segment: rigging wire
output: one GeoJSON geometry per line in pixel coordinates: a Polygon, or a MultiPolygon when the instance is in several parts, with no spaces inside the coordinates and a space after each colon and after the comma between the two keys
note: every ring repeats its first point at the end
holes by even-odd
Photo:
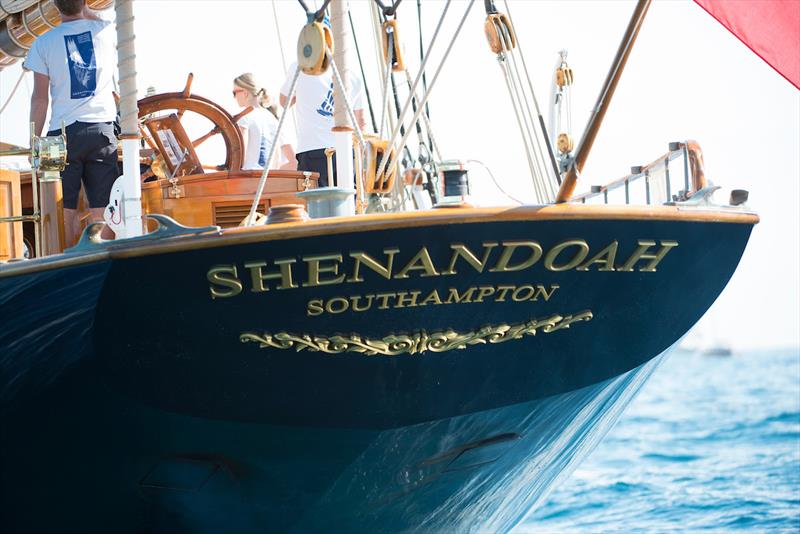
{"type": "MultiPolygon", "coordinates": [[[[461,31],[474,3],[474,0],[470,0],[466,10],[457,28],[453,37],[447,47],[440,63],[432,79],[429,87],[423,96],[420,106],[412,119],[412,123],[416,122],[421,114],[428,100],[445,63],[454,45],[457,38],[461,31]]],[[[378,174],[380,174],[384,172],[390,151],[384,152],[378,174]]],[[[404,147],[409,135],[409,131],[400,139],[399,146],[404,147]]],[[[397,152],[393,158],[392,166],[396,164],[397,156],[397,152]]],[[[390,140],[389,146],[393,146],[393,140],[390,140]]],[[[416,82],[422,77],[418,75],[416,82]]],[[[431,51],[429,48],[428,57],[431,51]]],[[[396,138],[396,131],[393,137],[396,138]]]]}
{"type": "Polygon", "coordinates": [[[380,10],[378,6],[375,2],[369,2],[372,25],[374,44],[373,49],[375,53],[376,63],[379,72],[384,73],[381,80],[382,100],[381,117],[379,137],[383,138],[384,129],[387,124],[390,131],[394,129],[395,121],[394,117],[389,113],[388,92],[388,78],[391,72],[391,65],[385,59],[382,53],[382,25],[380,19],[380,10]]]}
{"type": "MultiPolygon", "coordinates": [[[[544,152],[541,145],[541,138],[537,133],[536,127],[534,123],[534,115],[531,109],[517,64],[515,54],[510,50],[507,55],[510,59],[510,67],[513,71],[514,86],[520,106],[522,111],[522,115],[532,148],[533,159],[535,160],[536,168],[539,172],[538,178],[541,191],[543,195],[539,202],[552,202],[555,197],[555,189],[551,187],[546,170],[546,164],[544,161],[544,152]]],[[[507,40],[511,38],[507,28],[500,28],[506,35],[507,40]]]]}
{"type": "MultiPolygon", "coordinates": [[[[441,16],[434,33],[425,56],[423,60],[416,78],[410,89],[410,93],[403,108],[398,117],[399,124],[402,124],[403,118],[407,112],[411,101],[411,96],[415,92],[425,70],[427,63],[431,56],[432,49],[437,39],[449,8],[451,4],[451,0],[447,0],[441,16]]],[[[385,169],[388,162],[389,150],[383,154],[381,161],[378,174],[382,173],[385,169]]],[[[388,145],[393,146],[400,131],[397,125],[390,136],[388,145]]],[[[443,58],[439,68],[440,70],[453,44],[452,40],[443,58]]],[[[468,14],[475,0],[470,0],[467,12],[468,14]]],[[[463,19],[456,32],[456,37],[463,24],[463,19]]],[[[429,95],[431,89],[425,90],[425,95],[429,95]]],[[[422,103],[423,109],[427,101],[426,97],[422,103]]],[[[405,143],[406,135],[403,135],[404,140],[401,144],[401,146],[405,143]]],[[[434,84],[432,80],[431,86],[434,84]]],[[[418,117],[418,113],[414,114],[418,117]]]]}
{"type": "Polygon", "coordinates": [[[348,9],[348,15],[351,32],[355,47],[363,84],[368,105],[373,131],[378,131],[374,110],[365,72],[359,45],[354,26],[351,9],[348,9]]]}
{"type": "Polygon", "coordinates": [[[491,47],[496,52],[497,60],[503,74],[519,129],[526,155],[537,201],[541,203],[549,203],[554,201],[556,193],[556,182],[560,176],[542,115],[541,115],[521,48],[517,50],[519,42],[513,30],[513,24],[510,18],[496,10],[493,0],[484,1],[487,12],[487,24],[490,20],[494,31],[493,40],[498,42],[491,47]],[[527,78],[527,87],[521,72],[525,71],[527,78]],[[519,61],[516,56],[517,52],[522,56],[519,61]],[[519,65],[520,60],[523,64],[521,70],[519,65]]]}
{"type": "MultiPolygon", "coordinates": [[[[278,19],[276,4],[276,0],[271,0],[273,14],[276,30],[276,36],[278,41],[282,64],[284,77],[288,74],[288,66],[286,62],[286,55],[284,50],[282,36],[280,30],[280,25],[278,19]]],[[[291,109],[292,120],[295,132],[297,131],[297,120],[295,107],[288,108],[288,106],[283,109],[282,113],[286,113],[288,109],[291,109]]]]}
{"type": "MultiPolygon", "coordinates": [[[[265,165],[263,169],[254,199],[247,217],[244,222],[244,226],[252,226],[254,223],[254,219],[257,208],[261,198],[269,171],[269,165],[265,165]]],[[[281,114],[268,154],[265,161],[270,162],[279,143],[278,141],[287,113],[281,114]]],[[[287,102],[290,102],[295,95],[298,80],[301,70],[298,64],[295,70],[290,86],[289,93],[287,96],[287,102]]]]}
{"type": "Polygon", "coordinates": [[[513,82],[503,54],[498,54],[498,60],[505,79],[514,112],[520,131],[521,136],[525,147],[525,152],[535,191],[537,197],[537,201],[542,201],[540,188],[538,182],[538,173],[532,159],[531,151],[526,134],[526,130],[520,112],[514,90],[512,86],[513,82]]]}
{"type": "Polygon", "coordinates": [[[287,69],[288,71],[285,54],[283,46],[282,37],[280,31],[280,25],[278,22],[277,10],[276,5],[276,0],[271,0],[271,4],[273,13],[273,18],[275,22],[276,32],[276,36],[278,41],[284,75],[288,74],[287,69]]]}
{"type": "Polygon", "coordinates": [[[379,133],[379,137],[383,138],[384,129],[386,125],[386,120],[390,113],[389,100],[389,81],[392,74],[391,71],[391,65],[388,61],[385,68],[385,75],[382,82],[383,94],[382,113],[379,133]]]}
{"type": "Polygon", "coordinates": [[[15,94],[25,77],[26,71],[25,69],[21,69],[20,77],[18,79],[5,102],[0,109],[0,116],[9,104],[13,98],[15,94]]]}
{"type": "MultiPolygon", "coordinates": [[[[425,147],[429,154],[434,154],[439,161],[441,161],[441,154],[433,132],[432,126],[428,116],[424,112],[421,116],[425,124],[426,132],[430,146],[424,144],[421,138],[420,140],[420,144],[425,147]]],[[[410,92],[412,86],[412,82],[409,70],[404,68],[408,87],[410,92]]],[[[416,100],[416,93],[413,94],[416,100]]],[[[420,125],[418,121],[416,125],[420,125]]],[[[424,107],[427,108],[427,103],[424,107]]],[[[414,110],[416,113],[416,106],[414,110]]],[[[423,163],[425,162],[419,161],[423,163]]]]}
{"type": "MultiPolygon", "coordinates": [[[[421,0],[417,0],[417,7],[418,29],[419,40],[420,62],[422,62],[424,58],[424,52],[425,52],[423,40],[422,27],[422,7],[421,0]]],[[[427,77],[425,72],[423,70],[422,79],[423,87],[423,91],[427,91],[427,77]]],[[[425,114],[428,119],[430,118],[430,113],[428,104],[426,102],[425,109],[425,114]]]]}
{"type": "MultiPolygon", "coordinates": [[[[534,91],[533,86],[523,51],[518,33],[516,36],[517,44],[519,48],[520,56],[530,92],[538,117],[540,125],[547,148],[547,152],[557,180],[560,185],[560,177],[559,168],[555,156],[555,152],[549,139],[548,134],[540,108],[534,91]]],[[[504,4],[508,16],[513,28],[513,18],[508,1],[504,0],[504,4]]]]}
{"type": "MultiPolygon", "coordinates": [[[[392,72],[391,79],[395,109],[399,119],[401,112],[399,98],[396,81],[392,72]]],[[[416,103],[416,93],[412,91],[412,84],[409,76],[407,76],[408,87],[413,111],[416,112],[417,108],[416,103]]],[[[395,41],[397,34],[393,32],[386,32],[387,38],[387,50],[394,50],[395,41]]],[[[424,145],[424,134],[418,120],[413,126],[417,134],[418,141],[420,145],[424,145]]],[[[405,156],[410,163],[413,163],[414,159],[411,154],[410,150],[407,146],[402,149],[405,156]]],[[[401,135],[405,134],[404,127],[401,120],[401,127],[400,131],[401,135]]],[[[384,14],[384,21],[388,20],[388,16],[384,14]]],[[[408,74],[408,69],[404,68],[405,73],[408,74]]],[[[430,152],[427,146],[425,148],[430,152]]]]}

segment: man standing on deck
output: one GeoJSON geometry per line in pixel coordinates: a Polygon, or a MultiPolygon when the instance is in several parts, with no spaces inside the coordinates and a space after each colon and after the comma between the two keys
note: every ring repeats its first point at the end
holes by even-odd
{"type": "MultiPolygon", "coordinates": [[[[334,147],[333,119],[334,103],[333,91],[332,66],[324,74],[317,76],[308,75],[301,72],[298,78],[294,97],[290,103],[288,99],[292,78],[297,66],[296,61],[289,66],[287,78],[280,90],[280,103],[286,113],[293,104],[297,103],[297,143],[295,148],[298,170],[320,173],[319,186],[334,185],[328,176],[327,158],[324,149],[334,147]]],[[[363,85],[361,79],[350,75],[349,80],[350,93],[348,97],[353,106],[355,116],[362,131],[365,125],[362,100],[363,85]]],[[[329,26],[327,16],[324,23],[329,26]]],[[[334,171],[336,167],[334,154],[334,171]]]]}
{"type": "Polygon", "coordinates": [[[86,0],[53,0],[61,16],[62,23],[35,40],[23,64],[23,68],[34,71],[34,87],[31,99],[30,121],[34,123],[36,136],[42,133],[50,97],[53,101],[48,135],[59,135],[62,124],[66,127],[68,164],[62,175],[66,246],[71,246],[77,240],[79,228],[77,205],[82,182],[85,188],[93,221],[101,221],[114,182],[118,176],[117,163],[117,143],[114,127],[117,112],[113,92],[113,78],[116,66],[116,36],[113,24],[100,18],[86,6],[86,0]]]}

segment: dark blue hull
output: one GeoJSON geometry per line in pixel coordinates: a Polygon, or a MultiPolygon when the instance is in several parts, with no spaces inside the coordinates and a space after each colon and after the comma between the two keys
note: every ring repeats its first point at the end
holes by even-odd
{"type": "Polygon", "coordinates": [[[739,261],[754,221],[737,224],[708,220],[667,220],[650,215],[638,220],[552,220],[534,210],[507,211],[488,219],[448,224],[377,218],[353,230],[315,223],[270,233],[270,229],[174,240],[149,246],[116,245],[64,267],[43,264],[0,277],[0,300],[5,330],[0,336],[2,525],[11,529],[248,531],[509,530],[600,440],[664,354],[701,317],[723,289],[739,261]]]}
{"type": "Polygon", "coordinates": [[[114,394],[93,380],[60,385],[17,416],[3,419],[2,462],[4,530],[135,531],[155,530],[208,532],[271,531],[281,532],[476,531],[504,532],[520,522],[601,439],[659,362],[660,358],[614,379],[562,395],[473,414],[383,431],[272,426],[265,424],[200,419],[152,409],[114,394]]]}

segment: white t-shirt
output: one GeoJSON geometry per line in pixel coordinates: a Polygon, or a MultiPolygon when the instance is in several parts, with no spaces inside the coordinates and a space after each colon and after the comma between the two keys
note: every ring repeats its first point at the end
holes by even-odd
{"type": "MultiPolygon", "coordinates": [[[[297,139],[296,151],[300,153],[334,146],[333,123],[333,82],[332,68],[329,67],[325,74],[318,76],[311,76],[300,72],[296,87],[297,139]]],[[[351,75],[349,79],[350,92],[349,98],[354,110],[358,110],[363,108],[362,100],[363,84],[360,78],[351,75]]],[[[290,90],[293,75],[297,67],[296,63],[292,63],[288,70],[289,75],[281,88],[281,94],[287,97],[290,90]]]]}
{"type": "MultiPolygon", "coordinates": [[[[246,142],[243,169],[247,170],[264,168],[277,130],[278,121],[269,110],[256,106],[251,112],[239,119],[238,124],[245,130],[246,142]]],[[[287,161],[280,150],[283,145],[287,144],[283,139],[282,133],[276,149],[277,157],[273,157],[273,162],[278,162],[279,167],[287,161]]]]}
{"type": "Polygon", "coordinates": [[[115,28],[111,22],[79,19],[60,24],[35,40],[22,67],[49,77],[51,108],[50,130],[60,129],[62,121],[67,126],[77,121],[90,123],[109,122],[116,119],[116,105],[113,96],[113,77],[117,64],[115,28]]]}

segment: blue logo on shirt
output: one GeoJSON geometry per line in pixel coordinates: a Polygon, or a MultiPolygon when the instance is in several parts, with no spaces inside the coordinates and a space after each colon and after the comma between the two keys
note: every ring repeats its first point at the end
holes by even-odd
{"type": "Polygon", "coordinates": [[[333,116],[334,106],[333,87],[333,83],[332,81],[329,90],[325,98],[316,111],[319,114],[325,117],[329,117],[333,116]]]}
{"type": "Polygon", "coordinates": [[[266,165],[267,148],[268,142],[262,135],[259,151],[258,159],[258,163],[259,167],[264,168],[266,165]]]}
{"type": "Polygon", "coordinates": [[[97,67],[91,31],[87,31],[76,35],[65,35],[64,38],[70,75],[71,99],[79,99],[94,96],[97,84],[97,67]]]}

